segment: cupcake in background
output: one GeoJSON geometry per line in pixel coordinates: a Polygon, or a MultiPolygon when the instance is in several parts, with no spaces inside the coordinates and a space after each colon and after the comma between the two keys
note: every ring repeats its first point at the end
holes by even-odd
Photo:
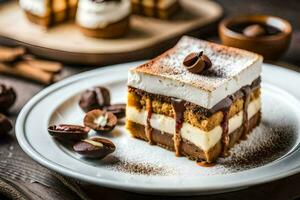
{"type": "Polygon", "coordinates": [[[82,32],[87,36],[101,38],[116,38],[124,36],[128,32],[129,28],[130,21],[131,7],[131,2],[128,0],[79,0],[77,12],[76,17],[76,22],[80,27],[82,32]]]}

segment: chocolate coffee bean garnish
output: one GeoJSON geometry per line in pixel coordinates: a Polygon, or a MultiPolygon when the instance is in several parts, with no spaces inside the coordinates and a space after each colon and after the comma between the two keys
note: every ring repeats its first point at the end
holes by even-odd
{"type": "Polygon", "coordinates": [[[12,124],[6,116],[0,113],[0,137],[3,137],[9,133],[7,132],[10,132],[13,128],[12,124]]]}
{"type": "Polygon", "coordinates": [[[0,84],[0,111],[6,112],[15,102],[16,98],[16,93],[13,88],[7,86],[3,84],[0,84]]]}
{"type": "Polygon", "coordinates": [[[101,159],[108,155],[109,154],[114,152],[116,148],[114,144],[110,140],[98,137],[94,137],[92,138],[87,139],[80,141],[82,142],[76,143],[73,147],[74,151],[88,158],[96,158],[101,159]]]}
{"type": "Polygon", "coordinates": [[[114,104],[109,106],[108,106],[103,109],[106,111],[111,112],[119,119],[125,117],[126,109],[126,104],[114,104]]]}
{"type": "Polygon", "coordinates": [[[86,138],[90,129],[87,127],[76,125],[65,124],[62,124],[58,125],[53,125],[48,127],[48,131],[50,135],[59,140],[65,142],[74,142],[79,141],[86,138]]]}
{"type": "Polygon", "coordinates": [[[87,113],[84,119],[84,125],[96,131],[101,133],[105,133],[109,132],[113,130],[117,123],[117,117],[111,112],[103,111],[99,109],[95,109],[97,110],[93,110],[87,113]]]}
{"type": "Polygon", "coordinates": [[[210,60],[207,56],[203,54],[203,51],[202,51],[198,53],[195,52],[191,53],[184,58],[183,64],[187,69],[189,71],[192,73],[199,74],[208,69],[212,66],[212,64],[210,60]]]}
{"type": "Polygon", "coordinates": [[[243,34],[248,37],[257,37],[262,36],[267,34],[267,33],[266,29],[262,26],[258,24],[252,24],[254,25],[250,25],[246,27],[243,31],[243,34]]]}
{"type": "Polygon", "coordinates": [[[88,112],[95,109],[101,109],[105,106],[109,106],[110,104],[110,93],[108,89],[104,87],[99,86],[85,91],[86,92],[83,92],[80,98],[79,104],[82,109],[86,112],[88,112]]]}

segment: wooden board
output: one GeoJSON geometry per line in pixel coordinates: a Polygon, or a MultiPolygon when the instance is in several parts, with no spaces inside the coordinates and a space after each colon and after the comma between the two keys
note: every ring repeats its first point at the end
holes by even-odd
{"type": "Polygon", "coordinates": [[[134,15],[131,17],[131,28],[129,33],[126,37],[118,39],[98,39],[86,37],[79,30],[75,23],[71,22],[59,25],[47,30],[28,21],[23,12],[16,1],[3,4],[0,8],[0,34],[1,42],[10,45],[23,45],[27,47],[31,53],[50,59],[56,60],[69,63],[95,65],[98,64],[108,64],[122,62],[150,57],[156,55],[166,48],[170,47],[178,37],[184,34],[201,29],[201,27],[214,22],[222,17],[222,9],[217,3],[207,0],[180,0],[182,10],[176,14],[172,20],[162,20],[134,15]]]}

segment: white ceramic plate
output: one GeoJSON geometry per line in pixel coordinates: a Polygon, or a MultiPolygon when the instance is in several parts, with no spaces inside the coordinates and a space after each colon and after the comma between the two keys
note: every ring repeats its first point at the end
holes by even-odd
{"type": "Polygon", "coordinates": [[[99,69],[83,73],[64,80],[45,89],[31,99],[23,109],[18,118],[16,126],[16,132],[19,143],[25,152],[35,160],[44,166],[65,175],[88,182],[103,186],[143,193],[174,195],[191,195],[223,192],[241,189],[256,184],[268,182],[294,174],[300,171],[300,151],[299,147],[300,123],[300,92],[297,88],[300,84],[300,76],[292,71],[268,64],[264,64],[263,69],[262,99],[263,103],[263,116],[261,126],[255,129],[248,139],[233,148],[231,156],[225,159],[220,159],[214,167],[206,168],[199,166],[194,162],[183,157],[179,158],[175,157],[174,153],[158,147],[149,145],[142,141],[129,137],[125,130],[123,125],[119,125],[111,134],[105,136],[112,140],[117,145],[117,150],[103,160],[99,161],[86,160],[70,150],[64,147],[50,137],[47,131],[48,125],[62,123],[82,124],[84,114],[78,106],[78,94],[88,88],[98,85],[103,85],[110,89],[113,102],[126,102],[126,81],[128,68],[136,66],[142,62],[133,62],[99,69]]]}

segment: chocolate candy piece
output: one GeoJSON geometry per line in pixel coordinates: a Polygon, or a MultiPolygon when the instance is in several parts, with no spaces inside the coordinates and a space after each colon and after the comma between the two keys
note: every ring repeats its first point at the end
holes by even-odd
{"type": "Polygon", "coordinates": [[[104,87],[99,86],[92,89],[86,90],[86,91],[82,93],[79,103],[79,106],[86,112],[88,112],[95,109],[101,109],[105,106],[109,106],[110,104],[110,93],[108,89],[104,87]]]}
{"type": "Polygon", "coordinates": [[[252,24],[254,25],[250,25],[246,27],[243,31],[243,34],[248,37],[257,37],[262,36],[267,34],[266,29],[262,26],[258,24],[252,24]]]}
{"type": "Polygon", "coordinates": [[[125,117],[126,109],[126,104],[114,104],[109,106],[108,106],[103,109],[106,111],[111,112],[119,119],[125,117]]]}
{"type": "Polygon", "coordinates": [[[88,133],[90,129],[87,127],[75,125],[65,124],[61,124],[59,125],[53,125],[48,127],[48,131],[50,135],[59,140],[65,142],[74,142],[79,141],[87,137],[88,133]]]}
{"type": "Polygon", "coordinates": [[[201,58],[205,63],[205,70],[209,69],[212,65],[212,63],[210,59],[204,54],[202,54],[201,58]]]}
{"type": "Polygon", "coordinates": [[[0,137],[4,137],[7,133],[11,131],[13,127],[12,124],[6,116],[0,113],[0,137]]]}
{"type": "Polygon", "coordinates": [[[193,52],[193,53],[188,54],[185,58],[183,62],[183,65],[186,66],[191,66],[195,64],[199,58],[200,56],[200,54],[198,53],[193,52]]]}
{"type": "Polygon", "coordinates": [[[16,94],[13,88],[7,86],[3,84],[0,84],[0,111],[6,112],[15,102],[16,100],[16,94]]]}
{"type": "Polygon", "coordinates": [[[203,51],[202,51],[198,53],[193,52],[186,56],[183,62],[183,64],[187,69],[189,71],[192,73],[199,74],[208,69],[212,66],[212,64],[210,60],[207,56],[203,54],[203,51]]]}
{"type": "Polygon", "coordinates": [[[98,137],[95,137],[87,139],[80,141],[82,142],[76,143],[73,147],[74,151],[88,158],[96,158],[101,159],[108,155],[109,154],[114,152],[116,147],[115,146],[110,140],[103,138],[98,137]]]}
{"type": "Polygon", "coordinates": [[[117,123],[117,118],[113,113],[100,110],[101,109],[95,109],[97,110],[93,110],[87,113],[84,119],[84,125],[96,131],[101,133],[105,133],[109,132],[113,130],[117,123]]]}

